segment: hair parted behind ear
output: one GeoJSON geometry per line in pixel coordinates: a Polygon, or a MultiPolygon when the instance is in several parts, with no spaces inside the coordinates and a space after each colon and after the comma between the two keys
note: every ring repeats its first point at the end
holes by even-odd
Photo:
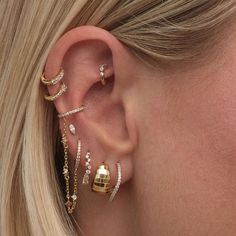
{"type": "Polygon", "coordinates": [[[58,128],[53,106],[45,103],[40,87],[40,76],[50,49],[57,39],[68,30],[81,25],[94,25],[110,31],[116,38],[125,44],[141,58],[145,55],[154,61],[163,60],[181,60],[194,57],[204,51],[206,45],[212,44],[212,40],[222,29],[223,25],[235,15],[235,1],[210,0],[173,0],[169,1],[155,0],[144,1],[140,0],[104,0],[100,1],[94,0],[63,0],[39,1],[10,0],[1,2],[0,13],[0,111],[0,141],[1,145],[0,154],[0,235],[75,235],[75,231],[71,220],[66,213],[57,175],[54,160],[58,128]]]}

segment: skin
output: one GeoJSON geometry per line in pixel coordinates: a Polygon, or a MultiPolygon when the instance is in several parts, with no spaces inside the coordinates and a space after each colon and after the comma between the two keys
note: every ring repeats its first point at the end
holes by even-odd
{"type": "MultiPolygon", "coordinates": [[[[166,236],[236,236],[236,170],[236,92],[236,39],[236,28],[234,24],[224,33],[225,37],[208,54],[191,63],[185,62],[163,65],[153,68],[148,67],[134,56],[131,51],[109,33],[95,27],[86,26],[74,29],[62,37],[51,50],[45,68],[46,78],[54,76],[62,64],[66,72],[65,82],[68,86],[68,93],[54,103],[59,113],[85,103],[88,107],[85,112],[69,118],[69,122],[75,124],[80,133],[75,136],[69,135],[69,146],[71,154],[75,157],[77,137],[82,140],[83,156],[88,148],[92,154],[92,180],[96,172],[96,168],[103,160],[110,165],[113,186],[116,180],[115,162],[120,161],[122,168],[122,185],[113,203],[108,203],[107,196],[92,193],[89,186],[79,186],[78,205],[73,217],[85,235],[107,236],[155,235],[166,236]],[[100,84],[98,67],[106,61],[110,66],[106,72],[108,84],[104,87],[100,84]]],[[[78,174],[82,177],[85,169],[84,157],[78,174]]],[[[58,87],[49,88],[49,93],[54,93],[58,87]]]]}

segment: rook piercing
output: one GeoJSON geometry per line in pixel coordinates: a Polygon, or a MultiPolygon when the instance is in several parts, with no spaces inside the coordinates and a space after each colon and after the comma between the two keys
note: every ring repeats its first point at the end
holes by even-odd
{"type": "Polygon", "coordinates": [[[75,135],[76,133],[76,129],[74,125],[72,124],[69,125],[69,130],[72,135],[75,135]]]}
{"type": "Polygon", "coordinates": [[[105,75],[105,69],[107,68],[107,64],[102,64],[104,65],[101,65],[99,69],[100,73],[100,76],[102,85],[106,85],[106,83],[105,78],[106,80],[105,75]]]}
{"type": "Polygon", "coordinates": [[[56,94],[52,95],[46,95],[44,96],[45,100],[49,101],[53,101],[57,99],[59,97],[67,90],[67,87],[63,82],[60,87],[60,88],[56,94]]]}
{"type": "Polygon", "coordinates": [[[115,196],[119,189],[121,183],[122,177],[122,172],[120,163],[119,162],[115,165],[117,165],[117,171],[118,175],[117,178],[117,182],[113,190],[112,191],[111,195],[110,196],[109,201],[112,202],[115,196]]]}
{"type": "Polygon", "coordinates": [[[85,158],[86,160],[86,164],[85,162],[86,167],[86,171],[83,178],[83,182],[81,182],[85,185],[89,184],[89,176],[91,173],[91,166],[90,161],[91,161],[90,157],[91,153],[88,151],[86,154],[85,158]]]}
{"type": "Polygon", "coordinates": [[[108,193],[110,189],[110,172],[107,164],[104,163],[98,167],[94,180],[92,188],[92,190],[98,193],[108,193]]]}
{"type": "Polygon", "coordinates": [[[48,86],[55,85],[60,81],[61,81],[61,80],[64,76],[64,71],[61,67],[60,71],[53,79],[49,80],[44,77],[44,73],[41,77],[41,81],[43,84],[48,86]]]}
{"type": "Polygon", "coordinates": [[[69,116],[73,114],[78,113],[84,110],[85,106],[83,104],[81,107],[71,110],[67,112],[58,114],[58,118],[63,118],[69,116]]]}

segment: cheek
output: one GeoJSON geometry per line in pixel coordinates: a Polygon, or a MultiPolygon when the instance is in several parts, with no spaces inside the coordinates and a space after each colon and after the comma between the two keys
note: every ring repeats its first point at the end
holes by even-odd
{"type": "MultiPolygon", "coordinates": [[[[135,162],[137,173],[142,170],[142,174],[136,176],[137,187],[143,185],[153,198],[153,202],[144,206],[142,211],[152,211],[159,220],[158,227],[164,230],[165,227],[174,230],[177,226],[181,228],[181,232],[200,231],[196,224],[201,225],[202,232],[207,232],[216,221],[221,223],[214,226],[217,231],[222,232],[226,229],[222,226],[226,223],[233,229],[236,209],[236,190],[235,186],[236,172],[236,91],[232,83],[218,80],[218,82],[204,83],[197,85],[188,84],[184,85],[180,83],[162,94],[155,102],[146,105],[150,110],[145,113],[140,113],[140,133],[139,158],[135,162]],[[153,180],[150,186],[149,180],[153,180]]],[[[147,219],[154,224],[153,218],[147,219]]],[[[205,235],[200,233],[197,235],[205,235]]]]}

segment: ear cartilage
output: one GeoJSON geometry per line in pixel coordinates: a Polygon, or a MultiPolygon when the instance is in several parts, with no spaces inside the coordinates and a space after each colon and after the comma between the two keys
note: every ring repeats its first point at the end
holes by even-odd
{"type": "Polygon", "coordinates": [[[102,85],[106,86],[104,85],[106,85],[106,80],[104,79],[106,79],[105,75],[105,71],[107,68],[107,64],[102,64],[104,65],[101,65],[99,69],[100,73],[100,77],[102,85]]]}
{"type": "Polygon", "coordinates": [[[90,165],[91,159],[90,160],[91,153],[88,151],[86,154],[85,159],[86,163],[85,161],[86,169],[85,174],[84,174],[82,183],[85,185],[88,185],[89,183],[89,176],[91,173],[91,163],[90,165]]]}
{"type": "Polygon", "coordinates": [[[72,135],[75,135],[76,133],[76,129],[74,125],[72,124],[69,125],[69,130],[72,135]]]}
{"type": "Polygon", "coordinates": [[[121,165],[118,161],[117,164],[117,171],[118,175],[117,178],[117,182],[114,188],[111,193],[109,200],[111,202],[112,202],[114,198],[118,191],[121,184],[122,178],[122,174],[121,165]]]}
{"type": "Polygon", "coordinates": [[[78,108],[62,113],[59,113],[58,116],[58,118],[63,118],[69,116],[73,114],[78,113],[84,110],[85,106],[83,105],[78,108]]]}

